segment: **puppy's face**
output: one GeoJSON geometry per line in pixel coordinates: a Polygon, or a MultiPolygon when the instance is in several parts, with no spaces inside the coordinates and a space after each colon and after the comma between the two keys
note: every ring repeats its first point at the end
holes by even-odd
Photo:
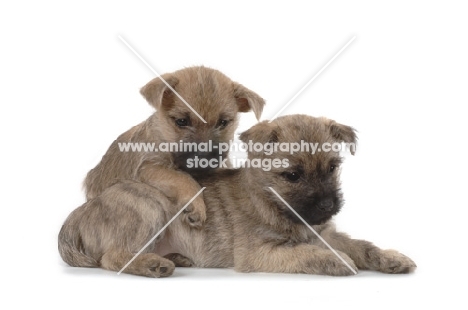
{"type": "Polygon", "coordinates": [[[174,153],[174,162],[180,169],[187,169],[187,159],[196,157],[200,159],[227,158],[227,151],[219,155],[217,144],[226,143],[233,139],[235,130],[238,124],[238,113],[253,111],[259,120],[265,101],[254,92],[231,80],[219,71],[204,67],[191,67],[168,74],[162,76],[166,83],[159,78],[154,79],[141,89],[142,94],[158,111],[158,126],[160,137],[163,141],[172,142],[207,143],[211,142],[214,147],[210,150],[201,149],[174,153]],[[205,123],[186,105],[180,97],[181,97],[207,122],[205,123]],[[178,93],[176,94],[166,85],[168,84],[178,93]]]}
{"type": "MultiPolygon", "coordinates": [[[[312,225],[322,224],[338,213],[343,203],[342,194],[340,190],[339,172],[342,159],[337,148],[343,142],[356,144],[356,137],[354,129],[324,118],[318,118],[302,115],[292,115],[279,118],[270,123],[265,121],[256,125],[241,135],[241,140],[246,143],[268,143],[280,145],[286,143],[291,147],[293,143],[304,144],[302,151],[293,153],[278,151],[268,155],[263,152],[249,152],[249,161],[254,159],[261,160],[263,165],[263,169],[248,169],[249,175],[257,182],[261,183],[266,195],[271,202],[271,206],[278,209],[280,214],[295,223],[300,223],[299,218],[267,188],[272,187],[305,220],[312,225]],[[270,170],[264,171],[269,161],[275,160],[282,165],[269,165],[270,170]],[[309,142],[309,150],[304,146],[309,142]],[[336,149],[331,149],[334,145],[336,149]]],[[[354,149],[350,150],[354,153],[354,149]]]]}

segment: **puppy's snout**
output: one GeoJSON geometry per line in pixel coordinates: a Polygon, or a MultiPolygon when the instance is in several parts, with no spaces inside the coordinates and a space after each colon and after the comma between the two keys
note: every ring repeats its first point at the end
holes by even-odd
{"type": "Polygon", "coordinates": [[[334,205],[333,200],[331,199],[325,199],[321,201],[320,200],[319,206],[318,206],[321,211],[331,211],[333,209],[334,205]]]}
{"type": "Polygon", "coordinates": [[[193,157],[197,156],[199,158],[203,158],[207,159],[218,158],[219,155],[214,151],[206,152],[198,151],[200,152],[195,152],[191,154],[193,157]]]}

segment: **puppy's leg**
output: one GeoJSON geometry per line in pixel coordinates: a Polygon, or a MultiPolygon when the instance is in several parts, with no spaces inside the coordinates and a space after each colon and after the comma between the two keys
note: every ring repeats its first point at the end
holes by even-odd
{"type": "MultiPolygon", "coordinates": [[[[93,258],[99,261],[101,268],[116,271],[121,270],[145,244],[155,236],[173,216],[173,206],[164,193],[149,185],[131,181],[125,181],[116,184],[105,190],[101,195],[87,203],[82,210],[80,217],[75,217],[75,221],[79,227],[79,231],[81,238],[82,251],[93,258]]],[[[165,230],[123,271],[127,273],[151,277],[164,277],[172,274],[175,267],[174,263],[156,254],[160,249],[161,241],[168,237],[165,230]]]]}
{"type": "Polygon", "coordinates": [[[383,250],[374,245],[369,241],[353,239],[346,235],[347,234],[337,232],[332,225],[321,233],[322,237],[335,249],[344,252],[349,255],[360,269],[376,270],[385,273],[408,273],[414,271],[416,264],[408,257],[394,250],[383,250]]]}
{"type": "Polygon", "coordinates": [[[194,264],[192,260],[178,253],[171,253],[166,255],[163,257],[171,261],[175,264],[176,267],[192,267],[194,264]]]}
{"type": "MultiPolygon", "coordinates": [[[[141,182],[145,183],[157,188],[167,196],[172,201],[177,208],[181,208],[191,199],[197,194],[201,187],[189,174],[179,171],[164,167],[150,161],[145,161],[140,167],[138,173],[138,177],[141,182]]],[[[203,198],[203,193],[201,193],[185,210],[183,218],[190,226],[200,228],[206,220],[206,207],[203,198]]]]}
{"type": "MultiPolygon", "coordinates": [[[[149,277],[153,277],[157,278],[170,276],[174,272],[175,266],[173,262],[154,253],[142,253],[129,265],[122,271],[125,273],[149,277]]],[[[136,255],[125,250],[113,249],[104,254],[101,260],[101,264],[102,268],[114,271],[119,271],[136,255]]]]}
{"type": "MultiPolygon", "coordinates": [[[[287,273],[301,273],[340,276],[353,275],[354,273],[337,257],[331,251],[323,249],[317,246],[302,243],[293,245],[286,244],[280,245],[273,243],[268,243],[256,242],[250,246],[243,248],[237,248],[234,255],[235,269],[242,272],[264,272],[287,273]]],[[[354,269],[356,269],[354,262],[344,253],[339,253],[342,258],[354,269]]]]}

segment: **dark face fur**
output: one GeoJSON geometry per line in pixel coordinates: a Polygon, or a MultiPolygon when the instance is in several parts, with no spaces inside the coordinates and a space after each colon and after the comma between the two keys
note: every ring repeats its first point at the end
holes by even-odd
{"type": "MultiPolygon", "coordinates": [[[[327,221],[334,215],[338,213],[343,204],[342,194],[340,190],[339,167],[342,159],[334,154],[330,156],[323,156],[319,155],[309,155],[310,161],[306,163],[302,162],[295,162],[290,158],[290,167],[281,172],[277,172],[277,180],[275,186],[281,188],[275,189],[306,222],[312,225],[322,224],[327,221]]],[[[276,203],[282,214],[297,224],[300,220],[282,201],[281,204],[276,203]]]]}
{"type": "MultiPolygon", "coordinates": [[[[273,168],[269,171],[251,170],[266,189],[265,197],[271,201],[270,205],[275,206],[280,214],[294,223],[303,223],[280,199],[266,188],[271,187],[310,225],[317,225],[328,221],[331,217],[339,212],[343,204],[342,194],[340,190],[339,170],[342,160],[337,152],[316,152],[314,155],[309,152],[301,152],[293,154],[278,152],[268,156],[260,153],[250,153],[249,158],[273,159],[278,158],[282,161],[286,159],[289,165],[288,167],[273,168]]],[[[300,115],[279,118],[269,124],[265,122],[260,123],[241,135],[241,139],[245,142],[251,141],[260,143],[275,142],[280,143],[284,142],[288,143],[304,141],[316,143],[321,147],[324,143],[357,142],[353,129],[330,120],[300,115]]]]}

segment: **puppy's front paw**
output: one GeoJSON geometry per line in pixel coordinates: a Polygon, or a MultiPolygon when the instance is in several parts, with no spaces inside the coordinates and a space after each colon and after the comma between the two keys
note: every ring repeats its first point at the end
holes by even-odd
{"type": "Polygon", "coordinates": [[[344,276],[355,275],[357,272],[357,268],[353,260],[349,256],[342,252],[337,251],[341,258],[343,258],[349,266],[348,266],[338,257],[334,253],[330,251],[326,251],[313,259],[307,264],[308,273],[314,274],[318,274],[336,276],[344,276]]]}
{"type": "Polygon", "coordinates": [[[200,194],[184,211],[184,221],[192,227],[197,228],[201,228],[203,225],[206,219],[206,207],[202,197],[200,194]]]}
{"type": "Polygon", "coordinates": [[[415,270],[416,264],[408,257],[394,250],[381,250],[379,254],[379,271],[386,273],[396,274],[405,273],[409,273],[415,270]]]}

